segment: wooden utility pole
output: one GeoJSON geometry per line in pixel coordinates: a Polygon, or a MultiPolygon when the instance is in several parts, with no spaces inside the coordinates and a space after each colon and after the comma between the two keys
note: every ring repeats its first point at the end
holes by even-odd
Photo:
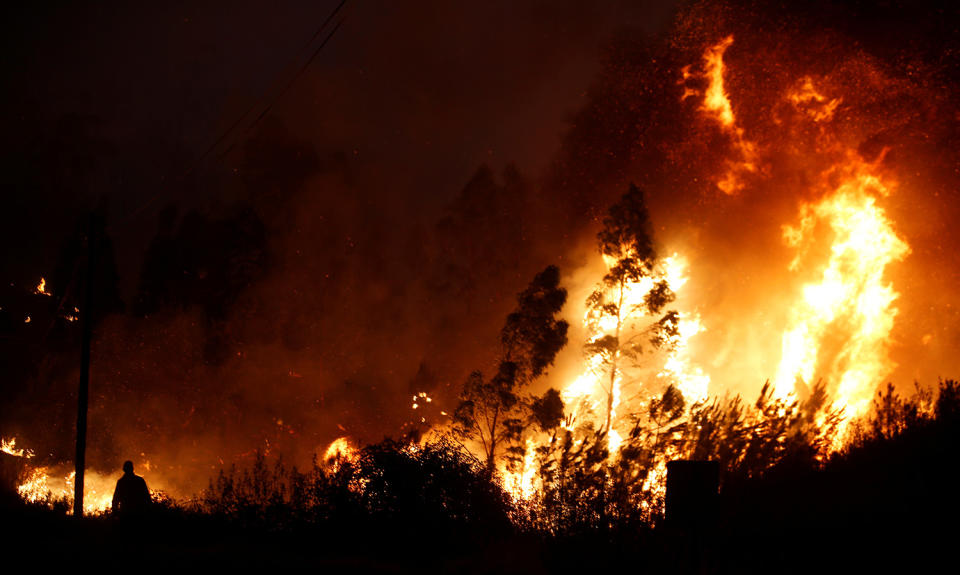
{"type": "Polygon", "coordinates": [[[83,516],[85,458],[87,422],[91,339],[92,339],[93,310],[92,300],[95,265],[96,243],[96,234],[95,217],[91,214],[88,225],[86,242],[87,252],[87,265],[83,296],[83,308],[81,312],[82,335],[81,344],[81,360],[78,399],[76,450],[75,463],[74,517],[79,518],[83,516]]]}

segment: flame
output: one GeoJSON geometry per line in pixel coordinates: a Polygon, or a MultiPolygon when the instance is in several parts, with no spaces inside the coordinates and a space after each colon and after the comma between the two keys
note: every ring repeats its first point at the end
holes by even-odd
{"type": "MultiPolygon", "coordinates": [[[[75,470],[64,475],[62,470],[44,466],[31,469],[17,488],[18,493],[23,500],[33,503],[46,503],[51,505],[60,501],[68,505],[68,513],[72,513],[75,484],[75,470]]],[[[84,474],[84,491],[83,508],[85,514],[95,515],[108,512],[112,507],[112,498],[117,480],[105,475],[87,469],[84,474]]],[[[152,496],[157,492],[151,491],[152,496]]]]}
{"type": "MultiPolygon", "coordinates": [[[[65,464],[39,466],[35,467],[27,463],[26,468],[18,482],[17,492],[21,499],[30,503],[46,505],[52,507],[57,504],[64,504],[68,514],[72,514],[75,490],[75,470],[65,464]]],[[[94,515],[106,513],[111,510],[113,495],[118,477],[88,469],[84,472],[84,491],[83,508],[85,514],[94,515]]],[[[0,450],[10,455],[27,459],[32,459],[36,455],[32,449],[16,448],[16,437],[9,440],[0,439],[0,450]]],[[[155,486],[149,489],[152,497],[164,497],[166,493],[155,486]]],[[[138,465],[149,472],[151,468],[150,462],[146,461],[138,465]]],[[[154,484],[152,478],[148,485],[154,484]]]]}
{"type": "Polygon", "coordinates": [[[705,74],[709,81],[708,87],[705,91],[702,109],[717,119],[726,129],[735,129],[736,122],[730,101],[724,87],[724,74],[726,69],[723,59],[724,54],[734,41],[734,36],[730,35],[706,50],[703,57],[704,61],[705,74]]]}
{"type": "Polygon", "coordinates": [[[342,462],[347,461],[352,461],[356,458],[357,452],[356,448],[352,446],[348,438],[344,436],[336,439],[328,446],[324,454],[323,462],[332,465],[334,470],[338,469],[342,462]]]}
{"type": "MultiPolygon", "coordinates": [[[[696,312],[680,313],[677,334],[669,337],[667,346],[670,351],[662,369],[658,376],[676,385],[688,403],[706,399],[711,378],[700,367],[693,365],[690,348],[690,339],[706,330],[696,312]]],[[[686,275],[687,261],[675,254],[665,259],[665,274],[669,285],[676,293],[688,280],[686,275]]]]}
{"type": "Polygon", "coordinates": [[[883,277],[889,264],[903,259],[910,252],[907,243],[897,235],[886,213],[877,203],[877,198],[890,194],[890,185],[877,175],[873,166],[851,157],[845,165],[832,170],[830,176],[841,175],[840,185],[820,201],[802,206],[799,225],[783,227],[785,242],[799,250],[790,267],[799,271],[819,229],[826,226],[833,235],[829,258],[820,272],[819,281],[803,285],[801,298],[790,311],[790,323],[782,338],[782,356],[774,383],[776,396],[783,397],[793,394],[798,380],[810,384],[817,375],[837,384],[835,399],[838,404],[844,406],[848,417],[862,415],[869,406],[875,387],[895,368],[887,353],[887,344],[897,311],[893,303],[899,295],[883,277]],[[823,340],[839,331],[845,336],[836,349],[829,349],[823,340]]]}
{"type": "MultiPolygon", "coordinates": [[[[717,182],[717,187],[726,195],[734,195],[746,186],[745,176],[758,170],[756,145],[745,137],[744,131],[738,124],[724,82],[726,67],[723,59],[726,51],[734,42],[734,35],[729,35],[718,43],[706,49],[703,56],[704,70],[702,75],[707,81],[707,86],[703,93],[703,99],[700,109],[705,115],[719,123],[722,130],[730,137],[732,145],[739,157],[727,160],[727,171],[717,182]]],[[[682,99],[701,94],[696,90],[687,87],[686,82],[694,76],[687,66],[681,72],[682,77],[681,84],[686,85],[682,99]]]]}
{"type": "MultiPolygon", "coordinates": [[[[880,173],[879,165],[883,158],[872,164],[863,161],[854,151],[843,148],[835,135],[823,132],[827,137],[818,141],[818,147],[834,152],[840,160],[820,176],[819,200],[801,205],[799,223],[783,226],[783,240],[797,251],[788,271],[814,270],[814,279],[803,285],[796,302],[788,307],[787,322],[781,336],[781,358],[773,381],[775,398],[785,398],[798,393],[797,382],[808,385],[822,377],[834,388],[835,406],[844,408],[846,419],[863,414],[870,404],[875,386],[895,368],[886,351],[897,311],[893,304],[899,294],[883,278],[888,266],[909,254],[909,245],[895,233],[892,223],[877,200],[891,194],[894,185],[880,173]],[[832,237],[827,261],[817,263],[811,254],[825,234],[832,237]]],[[[708,81],[700,110],[730,136],[734,149],[733,158],[728,160],[728,170],[716,185],[728,195],[744,188],[744,174],[757,171],[757,145],[747,140],[737,120],[724,84],[724,53],[733,43],[733,36],[728,36],[704,52],[704,75],[708,81]]],[[[821,92],[812,76],[803,76],[783,98],[814,125],[831,121],[843,100],[821,92]]],[[[687,397],[703,398],[710,379],[700,371],[684,371],[670,357],[662,373],[672,374],[687,397]]],[[[697,334],[703,329],[697,316],[682,316],[674,353],[678,358],[689,352],[683,334],[697,334]]],[[[692,75],[687,68],[682,73],[685,80],[692,75]]]]}
{"type": "Polygon", "coordinates": [[[507,493],[518,501],[529,501],[541,492],[542,484],[537,474],[536,453],[537,444],[532,438],[526,438],[524,455],[518,470],[512,471],[503,467],[499,470],[503,479],[503,486],[507,493]]]}
{"type": "Polygon", "coordinates": [[[24,448],[18,449],[16,447],[16,439],[15,437],[8,440],[0,438],[0,451],[16,457],[23,457],[28,459],[34,457],[34,453],[32,450],[24,448]]]}
{"type": "MultiPolygon", "coordinates": [[[[566,410],[563,427],[571,430],[579,423],[589,423],[596,429],[605,431],[607,448],[610,459],[615,458],[623,442],[623,435],[618,427],[628,423],[619,419],[618,409],[624,401],[625,370],[619,348],[612,350],[600,347],[586,356],[582,372],[560,391],[566,410]]],[[[682,259],[675,255],[660,263],[653,274],[634,280],[629,279],[614,289],[620,312],[615,312],[605,305],[588,305],[582,320],[587,332],[586,349],[592,349],[589,344],[595,344],[612,337],[625,342],[632,336],[644,336],[643,329],[634,323],[650,318],[634,317],[633,311],[645,309],[645,298],[659,281],[676,281],[679,287],[684,281],[682,259]]],[[[513,470],[503,463],[498,467],[506,491],[516,500],[529,500],[540,491],[540,481],[536,474],[536,449],[540,443],[528,437],[525,444],[523,461],[513,470]]],[[[644,379],[631,376],[626,383],[631,387],[646,388],[644,379]]],[[[603,260],[607,271],[619,264],[617,259],[604,255],[603,260]]],[[[628,254],[629,248],[623,247],[623,253],[628,254]]]]}
{"type": "Polygon", "coordinates": [[[46,286],[45,278],[41,278],[40,283],[38,284],[34,293],[40,295],[49,296],[53,295],[45,290],[46,286]]]}
{"type": "Polygon", "coordinates": [[[793,104],[795,108],[805,113],[813,121],[818,123],[831,120],[838,106],[842,103],[842,98],[830,98],[820,93],[815,86],[813,79],[809,76],[805,76],[801,81],[796,89],[787,94],[787,100],[793,104]]]}
{"type": "Polygon", "coordinates": [[[433,401],[427,392],[420,392],[412,396],[412,409],[418,409],[420,402],[429,403],[433,401]]]}
{"type": "MultiPolygon", "coordinates": [[[[875,163],[866,162],[838,136],[827,130],[844,100],[818,88],[815,78],[803,75],[781,96],[798,114],[798,119],[819,128],[815,143],[820,158],[833,158],[833,166],[819,172],[808,192],[815,199],[800,203],[798,221],[781,227],[782,240],[795,252],[786,270],[797,292],[783,310],[783,323],[770,325],[772,339],[780,342],[780,355],[773,381],[774,398],[785,399],[803,395],[804,387],[824,378],[835,409],[842,409],[841,426],[832,450],[841,446],[844,426],[867,411],[876,387],[895,367],[886,350],[898,311],[894,305],[899,293],[886,277],[890,266],[906,257],[910,250],[880,203],[896,188],[891,177],[882,170],[883,153],[875,163]]],[[[575,375],[560,391],[566,411],[561,427],[571,433],[585,423],[604,432],[611,462],[628,438],[629,414],[642,414],[657,391],[672,383],[680,392],[687,406],[707,399],[712,379],[698,364],[696,337],[707,329],[697,310],[683,299],[688,280],[687,259],[676,253],[657,262],[652,275],[616,287],[615,306],[588,305],[583,317],[588,353],[575,375]],[[645,296],[661,280],[675,293],[676,330],[667,337],[662,353],[626,357],[624,344],[642,327],[640,318],[624,318],[621,310],[642,309],[645,296]],[[615,346],[598,345],[610,339],[615,346]]],[[[727,90],[725,54],[735,41],[732,35],[705,49],[700,72],[688,66],[680,70],[683,98],[700,97],[698,112],[721,131],[731,142],[725,171],[715,182],[725,195],[733,195],[750,185],[747,176],[763,176],[758,144],[746,137],[727,90]],[[693,80],[703,80],[702,88],[693,80]]],[[[508,490],[515,499],[532,500],[541,487],[535,474],[537,448],[546,444],[535,436],[525,438],[524,457],[510,470],[501,470],[508,490]]],[[[645,471],[643,490],[652,497],[643,503],[652,514],[664,495],[667,461],[684,455],[678,443],[669,443],[645,471]]],[[[603,257],[607,272],[618,262],[603,257]]]]}

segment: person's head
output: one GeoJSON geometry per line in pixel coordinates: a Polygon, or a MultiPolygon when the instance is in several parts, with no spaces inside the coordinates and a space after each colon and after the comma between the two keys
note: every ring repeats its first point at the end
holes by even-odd
{"type": "Polygon", "coordinates": [[[129,460],[128,460],[123,463],[123,471],[126,473],[133,473],[134,468],[133,466],[133,462],[129,460]]]}

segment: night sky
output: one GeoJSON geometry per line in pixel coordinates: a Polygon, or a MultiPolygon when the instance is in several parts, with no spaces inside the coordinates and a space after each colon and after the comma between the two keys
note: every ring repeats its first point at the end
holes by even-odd
{"type": "Polygon", "coordinates": [[[623,26],[650,35],[665,28],[673,9],[667,3],[615,3],[599,8],[543,2],[514,7],[512,2],[486,2],[478,4],[349,2],[337,16],[344,21],[335,36],[282,97],[276,97],[333,26],[326,27],[318,40],[308,42],[338,2],[129,4],[54,3],[13,7],[5,34],[4,144],[10,205],[3,227],[7,246],[32,230],[31,249],[3,259],[10,280],[31,282],[55,256],[62,233],[84,209],[105,201],[112,226],[125,226],[119,250],[125,294],[132,290],[146,244],[152,235],[157,213],[167,202],[206,208],[235,200],[237,171],[243,162],[242,141],[274,126],[315,151],[323,166],[336,161],[353,176],[352,195],[399,224],[420,215],[428,222],[452,200],[482,163],[496,171],[513,162],[526,174],[541,174],[555,154],[570,117],[583,103],[586,91],[598,69],[602,44],[623,26]],[[197,160],[241,117],[239,125],[201,161],[197,160]],[[251,126],[268,102],[273,104],[268,121],[251,126]],[[202,193],[187,192],[185,182],[204,182],[202,193]],[[141,212],[143,204],[155,196],[152,206],[141,212]]]}

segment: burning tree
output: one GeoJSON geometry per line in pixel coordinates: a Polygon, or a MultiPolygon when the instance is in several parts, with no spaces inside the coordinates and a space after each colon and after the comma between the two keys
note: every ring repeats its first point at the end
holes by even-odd
{"type": "MultiPolygon", "coordinates": [[[[658,259],[652,234],[652,228],[643,192],[632,183],[625,195],[610,208],[598,235],[599,249],[607,266],[607,272],[587,300],[587,327],[593,334],[584,346],[589,365],[588,385],[595,390],[599,388],[603,401],[603,422],[599,431],[608,437],[610,450],[614,451],[619,442],[619,435],[614,428],[615,408],[619,405],[625,367],[638,367],[642,355],[648,350],[663,347],[678,336],[679,316],[676,311],[665,311],[665,307],[675,299],[662,263],[658,259]],[[630,365],[624,366],[623,359],[630,360],[630,365]]],[[[576,387],[568,392],[577,392],[576,387]]]]}
{"type": "MultiPolygon", "coordinates": [[[[548,392],[543,398],[529,402],[524,400],[519,393],[552,364],[557,353],[567,342],[567,322],[556,317],[566,301],[566,290],[560,286],[559,269],[555,266],[549,266],[536,275],[527,288],[517,296],[517,308],[509,314],[501,333],[501,356],[494,376],[487,380],[479,370],[471,373],[464,385],[459,404],[454,415],[454,432],[462,438],[481,444],[488,471],[492,473],[499,452],[504,445],[518,442],[524,428],[536,420],[545,421],[551,418],[546,413],[556,404],[557,394],[548,392]]],[[[511,454],[522,453],[522,449],[512,446],[511,454]]]]}
{"type": "Polygon", "coordinates": [[[657,362],[647,354],[658,349],[675,350],[681,339],[681,315],[665,308],[676,298],[670,283],[683,283],[672,258],[659,259],[655,248],[650,219],[643,192],[632,184],[622,198],[610,208],[598,236],[599,250],[608,270],[587,300],[585,321],[589,335],[584,347],[587,358],[585,372],[562,393],[573,404],[560,429],[551,430],[550,436],[528,451],[537,453],[545,522],[554,525],[606,525],[611,509],[639,508],[651,470],[665,461],[666,444],[673,440],[673,431],[687,411],[683,391],[669,384],[681,375],[677,369],[650,370],[657,362]],[[629,413],[617,415],[625,382],[635,389],[629,400],[629,413]],[[644,398],[665,382],[663,397],[644,398]]]}
{"type": "Polygon", "coordinates": [[[607,378],[606,394],[607,398],[604,431],[608,433],[611,427],[615,399],[617,379],[621,376],[620,355],[635,360],[643,353],[646,343],[658,348],[672,335],[677,335],[678,314],[670,310],[624,339],[625,328],[633,321],[658,316],[675,297],[664,277],[656,275],[657,255],[653,243],[651,224],[643,193],[632,183],[626,194],[611,208],[598,235],[600,251],[606,260],[614,262],[600,284],[588,299],[589,313],[598,324],[613,323],[613,332],[587,343],[586,349],[589,354],[602,356],[607,378]],[[639,301],[630,298],[631,283],[650,287],[639,301]]]}

